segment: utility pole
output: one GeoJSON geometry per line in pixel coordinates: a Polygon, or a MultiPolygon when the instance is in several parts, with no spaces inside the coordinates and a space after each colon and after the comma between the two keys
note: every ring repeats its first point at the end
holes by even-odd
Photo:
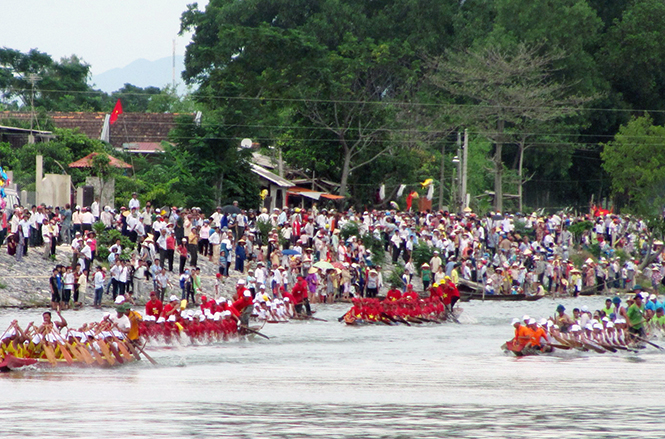
{"type": "Polygon", "coordinates": [[[439,196],[439,203],[438,210],[441,211],[443,210],[443,187],[444,179],[445,157],[445,142],[446,141],[442,142],[441,153],[440,175],[439,196]]]}
{"type": "Polygon", "coordinates": [[[458,184],[457,189],[458,193],[457,202],[458,203],[457,207],[460,212],[463,207],[461,206],[465,203],[463,202],[464,194],[462,191],[462,187],[461,180],[463,176],[462,173],[462,159],[463,161],[462,152],[462,145],[461,134],[462,133],[458,132],[457,141],[457,157],[456,155],[457,160],[456,162],[457,166],[458,184]]]}
{"type": "Polygon", "coordinates": [[[176,56],[176,41],[177,40],[173,39],[172,64],[172,83],[174,94],[176,91],[176,60],[175,62],[176,56]]]}
{"type": "Polygon", "coordinates": [[[468,172],[467,174],[468,166],[468,131],[466,128],[464,131],[463,158],[462,161],[462,185],[461,183],[462,191],[462,209],[468,207],[467,196],[467,182],[468,172]]]}
{"type": "Polygon", "coordinates": [[[34,106],[35,83],[42,79],[39,75],[32,73],[29,74],[27,79],[31,84],[31,104],[30,127],[30,133],[28,143],[32,144],[35,143],[33,129],[33,122],[35,117],[34,106]]]}

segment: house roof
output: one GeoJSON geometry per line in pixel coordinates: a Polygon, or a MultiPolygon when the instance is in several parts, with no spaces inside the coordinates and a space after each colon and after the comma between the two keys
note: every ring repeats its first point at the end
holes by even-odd
{"type": "MultiPolygon", "coordinates": [[[[169,132],[176,126],[175,118],[183,114],[173,113],[142,113],[126,112],[119,115],[116,123],[110,125],[109,142],[116,148],[122,148],[124,143],[150,142],[160,142],[168,139],[169,132]]],[[[103,112],[50,112],[46,114],[51,120],[54,126],[58,128],[73,129],[78,128],[80,132],[92,139],[99,139],[104,125],[104,120],[107,113],[103,112]]],[[[17,112],[5,111],[0,113],[0,119],[30,120],[30,112],[17,112]]]]}
{"type": "Polygon", "coordinates": [[[251,170],[260,177],[265,179],[281,187],[290,187],[295,186],[292,182],[279,176],[260,166],[250,162],[251,170]]]}
{"type": "Polygon", "coordinates": [[[290,187],[287,191],[289,195],[304,196],[316,200],[323,198],[334,200],[344,199],[345,197],[343,196],[317,191],[311,189],[296,186],[290,187]]]}
{"type": "Polygon", "coordinates": [[[37,141],[47,141],[56,137],[49,131],[37,130],[33,130],[17,127],[0,125],[0,142],[8,142],[15,148],[19,148],[28,143],[31,132],[37,141]]]}
{"type": "Polygon", "coordinates": [[[161,142],[134,142],[130,143],[123,143],[122,151],[130,153],[148,154],[157,153],[163,153],[164,149],[161,142]]]}
{"type": "MultiPolygon", "coordinates": [[[[76,161],[69,164],[68,167],[73,168],[91,168],[92,166],[93,158],[100,153],[94,152],[76,161]]],[[[110,162],[109,165],[118,168],[123,168],[128,169],[133,167],[123,161],[109,155],[110,162]]]]}

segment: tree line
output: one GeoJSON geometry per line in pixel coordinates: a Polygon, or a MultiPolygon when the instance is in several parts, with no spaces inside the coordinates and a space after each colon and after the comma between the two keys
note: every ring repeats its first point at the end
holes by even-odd
{"type": "MultiPolygon", "coordinates": [[[[176,174],[182,186],[187,165],[205,177],[207,203],[212,204],[229,196],[255,190],[255,181],[233,173],[245,159],[236,146],[248,137],[266,147],[281,149],[286,161],[317,177],[340,182],[340,191],[354,206],[386,206],[402,183],[417,190],[416,183],[432,177],[443,190],[441,204],[455,206],[459,175],[451,159],[458,154],[458,132],[469,131],[469,189],[473,209],[520,210],[573,206],[585,210],[590,201],[612,200],[618,209],[647,210],[656,208],[662,176],[660,155],[637,156],[661,144],[659,127],[665,123],[665,3],[655,0],[561,0],[554,2],[523,0],[250,0],[211,0],[203,10],[191,4],[181,17],[182,32],[191,31],[194,37],[187,49],[183,79],[196,88],[187,102],[205,113],[202,125],[183,123],[175,134],[169,172],[149,178],[160,183],[164,194],[173,193],[168,186],[176,174]],[[611,154],[621,146],[633,157],[635,172],[651,163],[649,177],[640,179],[641,196],[634,189],[635,177],[625,178],[620,171],[624,156],[611,154]],[[376,197],[380,184],[386,184],[386,200],[376,197]]],[[[0,86],[5,104],[25,100],[32,84],[6,72],[8,56],[15,71],[30,72],[31,62],[43,62],[56,84],[41,83],[40,106],[46,109],[110,109],[111,102],[82,88],[80,78],[86,76],[85,64],[74,57],[53,63],[31,52],[26,59],[7,49],[0,53],[0,86]]],[[[165,92],[127,87],[123,93],[136,111],[151,111],[151,100],[165,92]]]]}

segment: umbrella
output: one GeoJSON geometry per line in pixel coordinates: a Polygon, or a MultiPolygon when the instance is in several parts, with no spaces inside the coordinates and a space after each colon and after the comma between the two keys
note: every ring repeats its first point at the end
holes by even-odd
{"type": "Polygon", "coordinates": [[[222,207],[222,212],[229,214],[239,214],[241,213],[241,209],[234,205],[227,205],[222,207]]]}
{"type": "Polygon", "coordinates": [[[492,216],[492,220],[502,220],[504,219],[502,215],[500,215],[496,214],[492,216]]]}
{"type": "Polygon", "coordinates": [[[344,268],[344,265],[340,262],[335,262],[331,264],[331,265],[335,268],[341,269],[340,270],[344,268]]]}
{"type": "Polygon", "coordinates": [[[289,249],[285,249],[284,251],[283,249],[281,253],[284,255],[298,255],[302,254],[300,253],[295,250],[289,249]]]}
{"type": "Polygon", "coordinates": [[[313,266],[321,269],[324,270],[334,269],[333,265],[330,263],[326,261],[320,261],[316,263],[313,266]]]}

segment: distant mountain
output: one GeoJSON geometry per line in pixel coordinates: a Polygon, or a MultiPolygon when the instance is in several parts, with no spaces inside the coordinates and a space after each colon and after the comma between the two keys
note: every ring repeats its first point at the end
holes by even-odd
{"type": "MultiPolygon", "coordinates": [[[[153,61],[149,61],[145,59],[139,59],[122,68],[118,68],[112,69],[92,77],[92,86],[105,92],[110,93],[122,88],[125,83],[129,83],[136,86],[143,87],[153,86],[161,88],[168,84],[172,84],[173,72],[173,61],[172,57],[166,57],[153,61]]],[[[181,77],[181,73],[184,69],[184,56],[175,56],[176,66],[176,85],[180,93],[184,90],[184,84],[181,77]]]]}

